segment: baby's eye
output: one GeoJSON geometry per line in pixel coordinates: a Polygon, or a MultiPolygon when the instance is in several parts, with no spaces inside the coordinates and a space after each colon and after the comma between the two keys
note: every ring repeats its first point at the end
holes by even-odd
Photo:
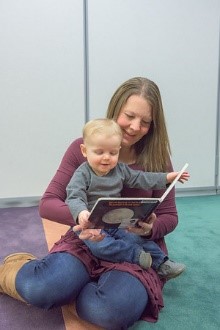
{"type": "Polygon", "coordinates": [[[119,152],[117,151],[112,151],[110,154],[113,156],[117,155],[119,152]]]}
{"type": "Polygon", "coordinates": [[[94,153],[98,155],[102,155],[103,153],[103,151],[101,150],[95,150],[94,153]]]}

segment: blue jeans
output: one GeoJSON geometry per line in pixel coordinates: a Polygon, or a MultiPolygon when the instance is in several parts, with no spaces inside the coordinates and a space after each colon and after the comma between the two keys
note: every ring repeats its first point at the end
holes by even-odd
{"type": "Polygon", "coordinates": [[[138,235],[131,233],[127,232],[122,229],[109,229],[102,231],[106,236],[102,241],[98,242],[93,242],[89,240],[84,240],[84,242],[89,248],[93,254],[95,256],[100,259],[109,261],[114,262],[124,262],[124,261],[132,263],[139,264],[139,258],[141,251],[145,250],[145,251],[150,253],[152,258],[152,269],[157,270],[161,263],[165,261],[167,256],[164,253],[156,243],[138,235]]]}
{"type": "Polygon", "coordinates": [[[100,275],[98,282],[92,281],[83,263],[77,258],[66,252],[51,253],[41,260],[32,260],[25,264],[19,271],[16,277],[16,288],[21,297],[28,303],[38,307],[47,309],[64,305],[75,301],[78,315],[83,319],[106,329],[113,330],[126,329],[140,318],[148,302],[148,295],[144,286],[137,278],[128,273],[116,270],[109,271],[100,275]]]}

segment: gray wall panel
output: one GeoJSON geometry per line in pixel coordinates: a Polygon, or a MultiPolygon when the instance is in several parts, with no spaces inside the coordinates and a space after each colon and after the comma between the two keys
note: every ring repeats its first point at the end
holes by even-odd
{"type": "Polygon", "coordinates": [[[219,23],[220,1],[183,1],[141,0],[113,1],[90,0],[88,10],[89,51],[90,101],[90,118],[104,115],[109,100],[116,87],[125,80],[133,76],[146,76],[155,81],[159,86],[162,94],[172,148],[173,154],[173,164],[177,169],[187,161],[190,165],[191,179],[186,187],[213,187],[215,182],[215,160],[216,126],[219,47],[219,23]]]}
{"type": "MultiPolygon", "coordinates": [[[[133,76],[147,76],[159,85],[163,99],[173,154],[173,164],[178,170],[186,161],[190,163],[191,180],[186,186],[178,185],[178,189],[187,188],[192,191],[213,191],[216,179],[216,149],[219,156],[220,144],[216,145],[216,137],[219,126],[216,122],[218,104],[219,40],[219,26],[220,4],[219,0],[166,0],[86,0],[9,0],[0,2],[0,71],[0,111],[1,115],[0,126],[0,198],[4,199],[40,196],[43,192],[54,173],[66,149],[73,139],[79,136],[86,117],[91,118],[104,116],[111,96],[117,87],[125,80],[133,76]],[[85,22],[87,29],[89,42],[85,44],[85,22]]],[[[218,186],[220,172],[218,167],[218,186]]]]}
{"type": "Polygon", "coordinates": [[[10,0],[0,2],[0,43],[1,47],[0,58],[1,73],[0,78],[0,110],[1,114],[0,129],[0,154],[1,159],[0,180],[1,184],[0,191],[0,198],[30,196],[41,196],[59,164],[65,150],[72,140],[81,134],[81,127],[85,121],[84,95],[83,1],[79,0],[10,0]]]}

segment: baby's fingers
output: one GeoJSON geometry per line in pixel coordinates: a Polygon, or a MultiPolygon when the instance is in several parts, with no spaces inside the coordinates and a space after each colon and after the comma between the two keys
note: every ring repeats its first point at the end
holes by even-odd
{"type": "Polygon", "coordinates": [[[184,182],[189,180],[190,176],[188,172],[184,172],[181,176],[178,181],[182,183],[184,183],[184,182]]]}
{"type": "Polygon", "coordinates": [[[71,229],[75,232],[79,231],[83,229],[81,225],[76,225],[71,229]]]}

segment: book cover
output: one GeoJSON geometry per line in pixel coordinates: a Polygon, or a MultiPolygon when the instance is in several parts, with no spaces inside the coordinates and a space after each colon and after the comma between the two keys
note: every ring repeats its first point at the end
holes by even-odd
{"type": "Polygon", "coordinates": [[[138,220],[142,220],[147,218],[166,197],[174,187],[177,182],[182,174],[188,166],[187,162],[182,168],[179,173],[173,181],[168,187],[160,198],[132,198],[128,197],[110,198],[99,198],[93,208],[90,215],[89,220],[94,226],[94,228],[125,228],[129,226],[137,226],[138,220]]]}
{"type": "Polygon", "coordinates": [[[142,220],[147,218],[154,210],[160,202],[160,199],[152,198],[99,198],[93,208],[90,215],[89,220],[94,226],[94,228],[125,228],[129,226],[137,226],[138,220],[142,220]]]}

